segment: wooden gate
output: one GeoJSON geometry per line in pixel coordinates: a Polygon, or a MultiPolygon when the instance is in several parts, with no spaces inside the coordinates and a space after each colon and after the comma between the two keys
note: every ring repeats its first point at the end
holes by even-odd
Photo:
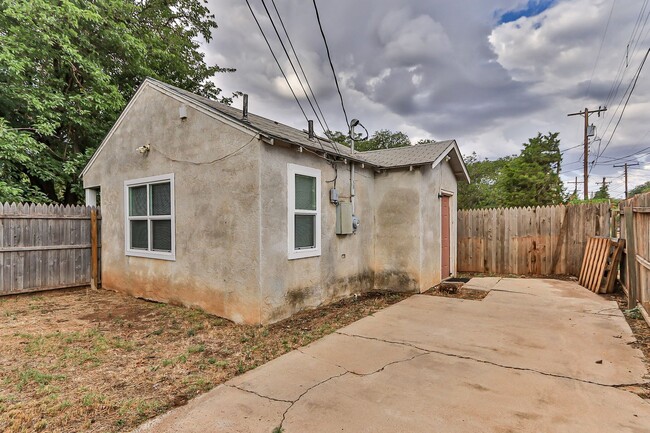
{"type": "Polygon", "coordinates": [[[101,218],[99,209],[82,206],[41,205],[29,204],[4,204],[0,209],[0,295],[4,295],[89,285],[99,285],[101,256],[100,251],[100,232],[101,218]]]}

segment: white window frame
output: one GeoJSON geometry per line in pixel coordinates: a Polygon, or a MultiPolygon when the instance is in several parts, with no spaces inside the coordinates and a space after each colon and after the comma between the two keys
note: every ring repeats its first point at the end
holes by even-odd
{"type": "Polygon", "coordinates": [[[287,213],[288,231],[288,260],[319,256],[321,255],[321,170],[289,163],[287,167],[288,215],[287,213]],[[295,175],[301,175],[316,178],[316,211],[298,210],[295,209],[295,175]],[[295,214],[302,215],[315,215],[315,248],[295,249],[295,214]]]}
{"type": "Polygon", "coordinates": [[[125,255],[132,256],[175,261],[175,214],[174,183],[174,173],[124,181],[124,222],[125,244],[125,255]],[[170,216],[156,216],[152,215],[142,216],[129,216],[129,188],[139,186],[147,185],[147,213],[149,213],[149,185],[153,184],[170,182],[170,199],[171,221],[171,252],[135,249],[130,248],[131,232],[130,220],[144,220],[148,221],[148,244],[150,248],[152,244],[152,239],[151,220],[168,220],[170,216]]]}

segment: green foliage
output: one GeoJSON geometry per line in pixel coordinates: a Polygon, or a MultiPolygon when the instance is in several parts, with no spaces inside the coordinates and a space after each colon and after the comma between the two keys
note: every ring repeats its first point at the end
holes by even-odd
{"type": "MultiPolygon", "coordinates": [[[[412,145],[409,138],[405,133],[399,131],[395,132],[385,129],[377,131],[367,140],[361,140],[362,135],[359,133],[355,133],[355,150],[360,152],[367,151],[400,147],[408,146],[412,145]]],[[[352,141],[348,135],[338,131],[327,131],[325,134],[330,140],[351,148],[352,141]]],[[[434,142],[433,140],[420,140],[417,144],[426,144],[434,142]]]]}
{"type": "Polygon", "coordinates": [[[634,196],[635,195],[650,192],[650,181],[648,181],[631,189],[628,193],[630,197],[634,196]]]}
{"type": "Polygon", "coordinates": [[[539,133],[536,137],[529,139],[528,143],[524,143],[519,156],[511,156],[492,161],[479,159],[476,154],[469,155],[465,160],[472,183],[468,184],[460,183],[458,205],[460,209],[499,207],[539,206],[557,204],[564,202],[563,184],[559,176],[561,161],[562,157],[559,148],[558,132],[545,135],[539,133]]]}
{"type": "Polygon", "coordinates": [[[355,142],[355,149],[359,151],[366,151],[402,147],[411,145],[409,137],[404,133],[399,131],[395,132],[385,129],[377,131],[367,140],[355,142]]]}
{"type": "Polygon", "coordinates": [[[497,183],[500,193],[500,206],[504,207],[523,206],[538,206],[558,204],[564,202],[563,184],[559,176],[562,157],[559,148],[560,141],[557,133],[549,133],[545,135],[539,133],[536,137],[529,139],[528,143],[524,143],[524,147],[518,157],[513,158],[504,166],[497,183]]]}
{"type": "Polygon", "coordinates": [[[342,145],[349,147],[351,147],[351,140],[348,135],[343,133],[339,131],[331,131],[327,130],[325,134],[329,140],[342,145]]]}
{"type": "Polygon", "coordinates": [[[601,186],[598,191],[597,190],[592,199],[597,200],[609,200],[610,196],[609,192],[608,185],[607,183],[602,183],[601,186]]]}
{"type": "Polygon", "coordinates": [[[207,79],[224,69],[206,65],[203,54],[199,50],[199,37],[208,42],[217,23],[201,0],[29,0],[0,0],[0,201],[23,201],[76,203],[81,195],[79,173],[144,78],[150,76],[209,97],[217,98],[221,90],[207,79]]]}
{"type": "Polygon", "coordinates": [[[464,158],[471,181],[471,183],[459,182],[458,187],[458,207],[461,209],[473,209],[498,207],[500,204],[500,193],[496,186],[500,175],[504,167],[513,157],[505,157],[493,161],[486,159],[480,160],[475,152],[464,158]]]}

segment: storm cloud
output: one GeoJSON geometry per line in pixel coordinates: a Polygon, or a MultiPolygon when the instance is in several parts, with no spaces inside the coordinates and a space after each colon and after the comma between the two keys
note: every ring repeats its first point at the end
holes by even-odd
{"type": "MultiPolygon", "coordinates": [[[[402,1],[372,0],[354,1],[333,0],[317,2],[349,117],[359,118],[370,131],[385,129],[405,131],[413,141],[421,138],[456,139],[465,155],[476,151],[480,156],[493,158],[519,152],[522,143],[539,132],[559,131],[564,150],[582,142],[582,124],[579,117],[567,117],[567,113],[608,104],[610,109],[603,117],[593,119],[602,140],[592,143],[592,153],[605,146],[620,112],[620,100],[648,47],[648,27],[627,47],[640,11],[638,2],[618,2],[612,10],[612,0],[532,0],[402,1]],[[612,85],[622,74],[624,78],[616,97],[612,98],[612,85]]],[[[243,0],[208,0],[219,24],[212,41],[203,45],[208,62],[238,69],[233,73],[217,75],[213,80],[227,93],[241,91],[249,94],[251,111],[303,129],[306,122],[243,0]]],[[[275,0],[330,129],[343,131],[347,129],[311,1],[275,0]]],[[[592,172],[593,183],[604,175],[613,178],[612,191],[622,192],[620,172],[604,162],[642,149],[649,135],[646,101],[650,90],[650,77],[644,80],[644,69],[618,130],[592,172]]],[[[279,60],[310,119],[314,117],[276,37],[260,0],[249,0],[279,60]]],[[[565,179],[581,175],[580,148],[565,152],[565,179]]],[[[647,171],[637,170],[633,182],[648,181],[647,171]]]]}

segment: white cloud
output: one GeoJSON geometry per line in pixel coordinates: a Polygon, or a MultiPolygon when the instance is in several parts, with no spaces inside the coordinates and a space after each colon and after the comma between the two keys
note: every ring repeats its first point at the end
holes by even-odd
{"type": "MultiPolygon", "coordinates": [[[[560,0],[540,15],[499,25],[499,13],[525,6],[525,0],[468,0],[461,2],[433,2],[421,0],[405,0],[398,3],[386,0],[358,1],[332,0],[318,3],[349,117],[358,117],[370,131],[381,129],[402,130],[412,138],[456,138],[464,154],[474,151],[485,157],[497,157],[519,152],[522,143],[539,132],[559,131],[563,149],[582,143],[581,117],[567,117],[568,113],[605,104],[641,6],[638,2],[617,2],[596,67],[598,51],[613,0],[560,0]]],[[[251,111],[301,128],[304,120],[246,6],[238,0],[209,0],[220,26],[212,42],[204,47],[209,61],[237,69],[236,73],[216,75],[215,82],[227,93],[237,90],[249,92],[251,111]]],[[[330,126],[339,130],[345,129],[341,108],[311,3],[297,0],[275,0],[330,126]]],[[[614,157],[628,154],[645,146],[650,128],[646,119],[650,94],[650,71],[644,70],[622,121],[604,156],[614,157]]],[[[608,102],[609,110],[603,118],[592,117],[606,143],[618,117],[615,110],[648,44],[648,25],[643,43],[630,47],[629,65],[617,97],[608,102]]],[[[251,1],[291,82],[296,82],[258,0],[251,1]]],[[[568,178],[580,173],[581,164],[568,164],[578,160],[582,150],[577,147],[564,155],[568,178]]],[[[621,176],[610,164],[593,167],[593,182],[604,175],[621,176]]],[[[637,170],[635,181],[641,181],[645,171],[637,170]]],[[[293,86],[300,98],[301,88],[293,86]]]]}

